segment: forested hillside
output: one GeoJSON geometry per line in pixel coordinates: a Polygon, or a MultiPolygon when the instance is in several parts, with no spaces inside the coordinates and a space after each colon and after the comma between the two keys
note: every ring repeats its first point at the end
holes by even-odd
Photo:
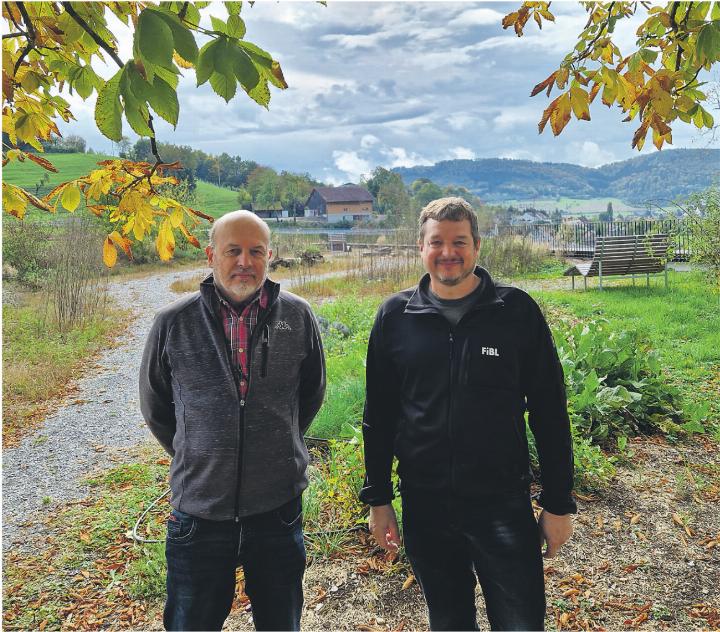
{"type": "Polygon", "coordinates": [[[640,204],[651,201],[667,201],[706,188],[720,179],[720,149],[677,149],[658,152],[595,168],[588,168],[573,164],[534,162],[523,160],[498,159],[454,160],[440,162],[432,166],[405,168],[395,168],[407,185],[423,177],[441,185],[457,185],[465,187],[486,201],[498,201],[514,199],[565,197],[579,198],[600,197],[617,197],[629,203],[640,204]]]}

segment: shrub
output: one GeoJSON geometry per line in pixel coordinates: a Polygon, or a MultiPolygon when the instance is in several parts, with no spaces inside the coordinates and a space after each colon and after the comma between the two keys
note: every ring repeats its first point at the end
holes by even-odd
{"type": "Polygon", "coordinates": [[[3,265],[11,265],[18,282],[32,289],[37,289],[43,284],[49,264],[51,251],[50,238],[55,227],[48,223],[25,221],[18,221],[14,219],[7,219],[3,224],[2,249],[3,265]]]}
{"type": "Polygon", "coordinates": [[[562,323],[554,330],[559,355],[565,374],[570,415],[574,427],[580,436],[605,447],[615,446],[617,436],[632,436],[643,434],[702,431],[702,426],[682,424],[678,390],[667,383],[663,376],[658,356],[644,337],[633,331],[612,331],[607,322],[600,320],[568,326],[562,323]]]}

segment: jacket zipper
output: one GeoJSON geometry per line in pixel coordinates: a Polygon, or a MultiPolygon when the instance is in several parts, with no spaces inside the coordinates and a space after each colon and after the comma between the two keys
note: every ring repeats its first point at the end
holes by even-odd
{"type": "Polygon", "coordinates": [[[267,377],[267,372],[268,356],[270,335],[270,331],[269,324],[265,324],[263,329],[262,340],[262,354],[261,377],[263,378],[267,377]]]}
{"type": "MultiPolygon", "coordinates": [[[[235,522],[240,523],[239,510],[239,497],[242,479],[244,475],[245,461],[241,453],[246,444],[246,426],[244,422],[244,408],[248,397],[250,393],[252,378],[252,367],[253,351],[258,334],[257,332],[262,328],[267,331],[267,340],[269,344],[269,327],[266,323],[269,318],[273,305],[268,305],[263,318],[259,319],[254,329],[249,342],[247,352],[248,362],[246,400],[240,400],[240,407],[242,422],[242,443],[240,443],[240,432],[238,432],[238,440],[237,453],[238,451],[235,505],[235,522]]],[[[263,344],[265,340],[263,336],[263,344]]]]}
{"type": "Polygon", "coordinates": [[[451,492],[454,488],[454,475],[453,452],[453,448],[452,415],[452,404],[453,384],[454,370],[453,372],[454,354],[454,344],[455,342],[452,328],[449,332],[449,391],[447,409],[447,419],[450,460],[450,486],[451,492]]]}

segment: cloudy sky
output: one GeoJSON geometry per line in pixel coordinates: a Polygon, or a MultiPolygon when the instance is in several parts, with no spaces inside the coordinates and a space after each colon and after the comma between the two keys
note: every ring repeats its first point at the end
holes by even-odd
{"type": "MultiPolygon", "coordinates": [[[[521,4],[486,2],[338,2],[331,0],[327,3],[259,0],[252,8],[245,3],[242,13],[247,25],[246,39],[268,50],[279,60],[290,87],[285,92],[273,88],[269,111],[259,107],[241,91],[227,105],[207,84],[197,89],[192,69],[180,81],[180,121],[176,130],[162,122],[156,125],[159,141],[191,145],[210,153],[227,152],[280,169],[307,173],[332,184],[355,180],[379,165],[386,167],[425,165],[452,158],[506,157],[597,166],[637,155],[629,146],[635,123],[621,123],[621,113],[596,102],[590,122],[572,121],[559,138],[552,137],[549,127],[539,136],[536,124],[549,101],[544,94],[529,98],[532,87],[550,74],[573,45],[586,20],[584,10],[577,3],[552,3],[557,20],[540,31],[532,24],[521,39],[501,27],[502,17],[521,4]]],[[[81,134],[95,150],[111,151],[111,144],[96,131],[93,119],[94,97],[85,102],[72,98],[77,121],[62,132],[81,134]]],[[[678,120],[673,131],[674,147],[706,147],[708,141],[678,120]]],[[[617,27],[615,39],[622,52],[630,50],[640,16],[617,27]]],[[[129,57],[132,37],[119,26],[121,57],[129,57]]],[[[218,4],[202,13],[226,17],[224,7],[218,4]]],[[[97,67],[107,78],[117,69],[97,67]]],[[[125,122],[124,131],[134,141],[135,137],[125,122]]],[[[648,141],[645,152],[655,151],[648,141]]]]}

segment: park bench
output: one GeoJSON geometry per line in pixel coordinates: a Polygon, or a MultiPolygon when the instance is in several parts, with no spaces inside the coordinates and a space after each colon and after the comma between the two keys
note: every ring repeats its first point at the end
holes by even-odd
{"type": "Polygon", "coordinates": [[[599,277],[599,286],[602,291],[603,278],[609,276],[625,276],[632,275],[634,285],[636,274],[645,274],[649,287],[649,276],[664,273],[665,279],[665,284],[667,288],[667,260],[668,234],[655,234],[653,235],[597,236],[592,261],[585,263],[579,263],[569,268],[564,272],[564,276],[572,276],[572,288],[575,288],[575,276],[582,276],[587,290],[587,277],[599,277]]]}
{"type": "Polygon", "coordinates": [[[328,233],[328,249],[332,252],[350,252],[351,248],[347,242],[346,234],[342,233],[328,233]]]}

